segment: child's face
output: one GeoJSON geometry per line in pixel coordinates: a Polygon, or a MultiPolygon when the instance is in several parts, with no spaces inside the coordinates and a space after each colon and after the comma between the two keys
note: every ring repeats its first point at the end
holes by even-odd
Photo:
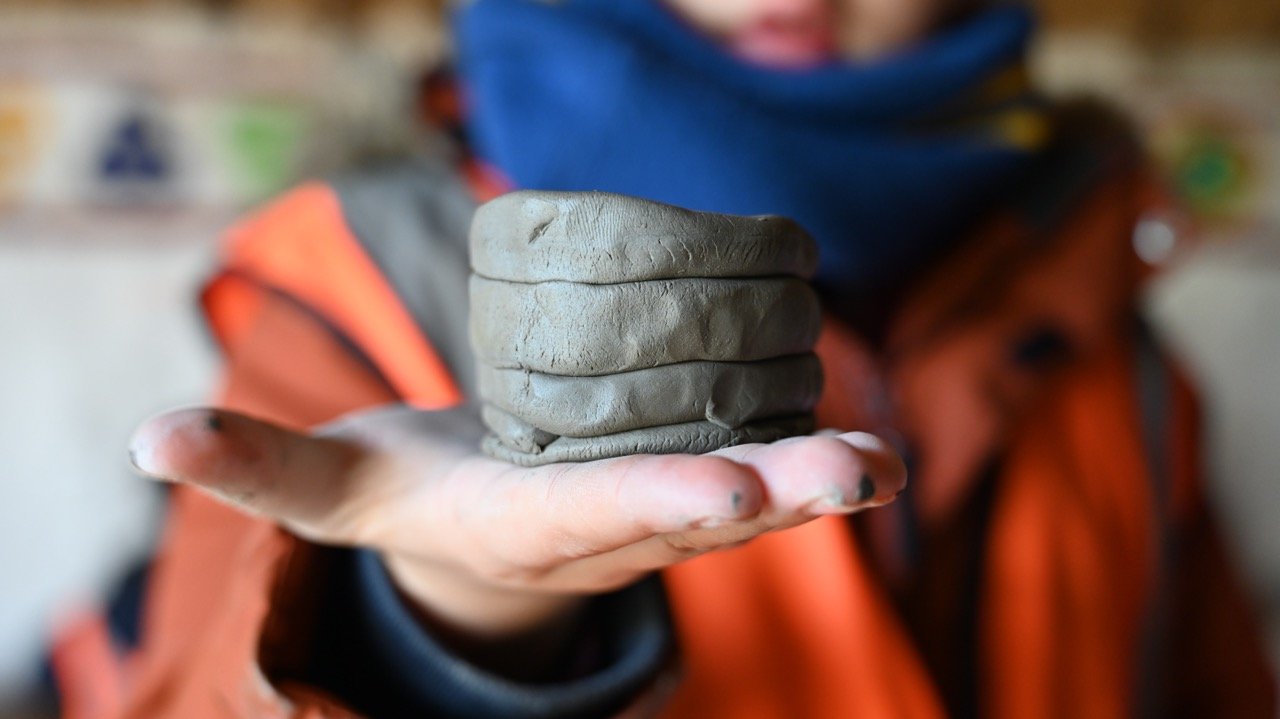
{"type": "Polygon", "coordinates": [[[925,36],[949,13],[966,0],[664,0],[668,5],[698,28],[719,39],[743,58],[766,65],[782,67],[806,67],[837,57],[867,59],[893,50],[925,36]]]}

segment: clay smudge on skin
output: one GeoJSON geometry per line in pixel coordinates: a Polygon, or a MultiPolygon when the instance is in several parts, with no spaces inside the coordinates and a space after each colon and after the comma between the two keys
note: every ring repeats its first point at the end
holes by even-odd
{"type": "Polygon", "coordinates": [[[875,485],[869,474],[864,473],[860,478],[856,500],[859,504],[870,500],[875,497],[876,489],[875,485]]]}

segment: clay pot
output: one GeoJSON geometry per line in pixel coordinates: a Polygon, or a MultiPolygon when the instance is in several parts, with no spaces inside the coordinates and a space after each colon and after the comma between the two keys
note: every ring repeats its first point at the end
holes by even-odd
{"type": "Polygon", "coordinates": [[[821,323],[818,300],[807,282],[816,265],[816,246],[795,222],[775,216],[746,217],[698,212],[616,194],[520,191],[493,200],[478,209],[471,230],[471,337],[476,356],[484,419],[491,432],[483,447],[490,455],[527,466],[562,461],[583,461],[637,453],[698,453],[745,442],[770,441],[812,430],[812,410],[821,391],[821,367],[811,352],[821,323]]]}

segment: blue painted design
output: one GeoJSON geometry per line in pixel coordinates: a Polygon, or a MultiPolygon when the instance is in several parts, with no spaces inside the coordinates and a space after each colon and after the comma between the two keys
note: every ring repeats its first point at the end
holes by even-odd
{"type": "Polygon", "coordinates": [[[159,132],[155,122],[139,112],[128,114],[109,136],[108,142],[99,162],[99,173],[105,179],[114,181],[145,182],[159,182],[168,178],[171,173],[171,164],[165,156],[158,137],[159,132]]]}

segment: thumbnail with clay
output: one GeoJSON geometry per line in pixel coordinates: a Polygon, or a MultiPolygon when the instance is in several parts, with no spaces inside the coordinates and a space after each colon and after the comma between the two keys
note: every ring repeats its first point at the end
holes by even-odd
{"type": "Polygon", "coordinates": [[[820,305],[808,282],[817,264],[816,244],[795,222],[776,216],[737,216],[699,212],[615,194],[520,191],[499,197],[478,209],[471,228],[471,337],[478,363],[478,388],[489,433],[482,447],[491,456],[526,466],[645,453],[701,453],[740,443],[765,442],[812,431],[812,410],[821,391],[821,366],[812,351],[820,326],[820,305]]]}

